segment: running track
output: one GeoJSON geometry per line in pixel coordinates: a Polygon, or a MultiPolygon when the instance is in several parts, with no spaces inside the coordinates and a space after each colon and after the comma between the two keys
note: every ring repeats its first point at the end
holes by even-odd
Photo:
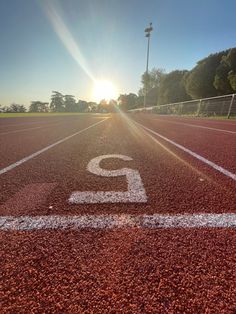
{"type": "Polygon", "coordinates": [[[2,302],[1,313],[236,313],[236,192],[236,121],[198,119],[141,114],[88,115],[56,117],[6,118],[0,120],[0,228],[1,240],[2,302]]]}

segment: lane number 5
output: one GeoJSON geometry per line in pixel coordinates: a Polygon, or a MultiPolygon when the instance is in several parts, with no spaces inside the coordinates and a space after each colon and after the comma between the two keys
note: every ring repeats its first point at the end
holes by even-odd
{"type": "Polygon", "coordinates": [[[92,173],[99,176],[107,177],[111,177],[126,176],[128,187],[127,191],[123,192],[119,191],[86,191],[84,192],[80,191],[76,191],[72,193],[69,199],[69,203],[75,204],[88,203],[142,203],[147,202],[147,198],[146,194],[139,172],[135,170],[128,168],[124,168],[117,170],[105,170],[100,167],[100,162],[105,159],[112,158],[118,158],[125,161],[129,161],[133,160],[132,158],[124,155],[114,154],[109,155],[105,155],[99,156],[93,159],[88,163],[87,170],[92,173]]]}

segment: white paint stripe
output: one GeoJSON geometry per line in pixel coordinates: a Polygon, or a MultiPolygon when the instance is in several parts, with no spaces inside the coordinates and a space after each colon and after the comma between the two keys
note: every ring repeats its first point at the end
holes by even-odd
{"type": "MultiPolygon", "coordinates": [[[[76,120],[72,120],[70,121],[58,122],[52,123],[48,123],[41,126],[35,127],[33,128],[21,129],[13,131],[4,132],[0,132],[0,135],[6,135],[8,134],[21,132],[35,129],[41,129],[43,128],[44,130],[49,127],[57,125],[65,125],[66,123],[75,121],[76,120]]],[[[98,118],[100,117],[95,117],[98,118]]]]}
{"type": "Polygon", "coordinates": [[[62,139],[40,150],[20,160],[15,163],[10,165],[7,167],[0,170],[0,175],[5,173],[24,163],[33,158],[54,147],[64,142],[81,133],[105,121],[110,118],[106,118],[101,121],[95,123],[84,129],[77,132],[62,139]]]}
{"type": "Polygon", "coordinates": [[[30,130],[39,129],[43,127],[33,127],[35,128],[30,128],[18,130],[6,132],[1,132],[0,135],[5,135],[15,133],[22,132],[30,130]]]}
{"type": "Polygon", "coordinates": [[[39,124],[44,122],[24,122],[26,123],[21,123],[13,124],[15,123],[9,124],[2,124],[0,127],[5,128],[3,127],[14,126],[19,126],[23,125],[26,126],[32,124],[39,124]]]}
{"type": "MultiPolygon", "coordinates": [[[[187,148],[173,141],[154,131],[135,121],[134,122],[147,131],[152,133],[168,142],[182,150],[199,160],[210,166],[216,170],[222,173],[227,176],[236,181],[236,174],[233,173],[227,170],[211,161],[194,152],[187,148]]],[[[155,138],[149,135],[152,139],[158,143],[155,138]]]]}
{"type": "Polygon", "coordinates": [[[183,124],[187,126],[200,128],[212,130],[217,131],[229,133],[234,134],[236,134],[236,132],[234,131],[227,130],[223,129],[220,129],[208,127],[197,125],[187,124],[183,124]]]}
{"type": "Polygon", "coordinates": [[[217,124],[226,125],[236,126],[236,123],[233,123],[234,120],[222,119],[222,120],[215,118],[217,119],[211,118],[213,119],[199,118],[201,117],[186,116],[168,115],[164,115],[152,114],[153,116],[155,115],[162,118],[161,120],[163,121],[166,119],[169,121],[171,121],[167,119],[173,117],[173,119],[177,119],[177,120],[182,122],[182,120],[187,120],[185,121],[194,120],[198,122],[204,122],[217,124]],[[232,123],[228,122],[231,121],[232,123]]]}
{"type": "Polygon", "coordinates": [[[208,214],[203,214],[165,215],[158,214],[148,215],[129,215],[125,214],[121,215],[93,215],[71,216],[23,216],[19,217],[7,216],[0,217],[0,230],[10,230],[27,231],[34,230],[57,229],[73,229],[75,230],[87,228],[98,229],[125,228],[157,228],[155,229],[164,228],[236,228],[236,214],[232,213],[224,214],[208,214]]]}
{"type": "Polygon", "coordinates": [[[101,191],[96,192],[94,191],[86,191],[84,192],[76,191],[72,193],[69,199],[69,203],[74,204],[82,204],[87,203],[85,204],[106,203],[145,203],[147,202],[147,198],[144,188],[137,193],[137,194],[132,192],[132,191],[121,192],[117,191],[109,191],[105,192],[101,191]]]}
{"type": "Polygon", "coordinates": [[[155,120],[162,121],[174,124],[184,125],[192,127],[207,129],[216,131],[225,132],[233,134],[236,134],[236,132],[234,131],[227,130],[214,128],[203,126],[191,124],[176,122],[177,121],[172,121],[164,119],[165,120],[159,119],[153,119],[155,120]]]}
{"type": "MultiPolygon", "coordinates": [[[[14,124],[15,123],[11,124],[4,124],[0,126],[0,127],[4,127],[3,128],[5,127],[12,126],[20,126],[22,125],[27,126],[31,124],[48,124],[49,121],[35,121],[31,122],[27,122],[14,124]]],[[[58,121],[54,121],[56,122],[63,121],[61,120],[56,120],[58,121]]],[[[20,118],[22,117],[18,117],[16,118],[20,118]]],[[[34,115],[33,117],[35,117],[34,115]]]]}

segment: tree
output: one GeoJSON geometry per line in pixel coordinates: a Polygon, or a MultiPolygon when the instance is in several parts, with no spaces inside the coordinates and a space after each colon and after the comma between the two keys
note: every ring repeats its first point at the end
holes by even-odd
{"type": "Polygon", "coordinates": [[[146,102],[147,106],[155,106],[157,105],[159,92],[160,86],[158,87],[152,88],[147,94],[146,98],[146,102]]]}
{"type": "Polygon", "coordinates": [[[108,111],[111,112],[117,112],[117,101],[113,99],[111,99],[108,104],[108,111]]]}
{"type": "Polygon", "coordinates": [[[236,92],[236,71],[230,71],[228,75],[228,79],[232,88],[233,91],[236,92]]]}
{"type": "Polygon", "coordinates": [[[50,108],[52,112],[63,112],[65,111],[63,95],[59,92],[55,91],[51,92],[53,93],[51,97],[51,99],[50,108]]]}
{"type": "Polygon", "coordinates": [[[228,77],[230,71],[230,67],[222,60],[221,64],[217,67],[215,76],[213,84],[215,88],[219,91],[219,93],[223,95],[233,93],[233,89],[231,85],[230,81],[228,77]]]}
{"type": "Polygon", "coordinates": [[[169,73],[165,75],[161,81],[159,89],[159,94],[158,103],[159,105],[177,102],[189,100],[190,99],[189,95],[186,92],[184,84],[184,79],[188,71],[184,70],[180,71],[181,70],[177,70],[169,73]]]}
{"type": "Polygon", "coordinates": [[[225,58],[224,60],[227,65],[229,66],[228,79],[232,89],[235,93],[236,89],[236,47],[231,49],[230,50],[228,54],[225,58]]]}
{"type": "Polygon", "coordinates": [[[234,77],[236,74],[236,48],[231,48],[233,49],[230,49],[227,55],[222,56],[222,58],[219,66],[217,67],[215,76],[214,81],[214,86],[220,93],[221,94],[228,94],[232,93],[236,90],[234,87],[234,77]]]}
{"type": "Polygon", "coordinates": [[[78,110],[78,112],[88,112],[88,104],[87,102],[82,100],[78,100],[77,106],[78,110]]]}
{"type": "Polygon", "coordinates": [[[21,105],[13,103],[13,105],[12,103],[9,107],[5,107],[5,112],[12,113],[22,113],[26,112],[26,109],[24,105],[21,105]]]}
{"type": "Polygon", "coordinates": [[[204,98],[208,97],[217,96],[219,93],[214,86],[214,81],[217,67],[220,65],[221,60],[224,55],[228,53],[228,50],[217,53],[209,55],[208,57],[204,59],[199,61],[195,67],[190,71],[186,77],[185,81],[185,85],[187,93],[194,99],[204,98]]]}
{"type": "Polygon", "coordinates": [[[89,107],[91,112],[97,112],[98,104],[95,102],[88,102],[88,107],[89,107]]]}
{"type": "Polygon", "coordinates": [[[236,71],[236,47],[232,48],[231,48],[228,53],[227,56],[223,57],[224,60],[230,68],[234,71],[236,71]]]}
{"type": "Polygon", "coordinates": [[[68,112],[74,112],[78,111],[78,107],[76,103],[76,100],[73,98],[76,96],[70,95],[65,95],[64,97],[64,101],[65,111],[68,112]]]}
{"type": "Polygon", "coordinates": [[[162,78],[165,74],[165,70],[160,68],[159,69],[153,68],[152,70],[147,73],[148,72],[144,72],[141,78],[142,87],[140,89],[138,93],[140,97],[145,95],[145,93],[149,93],[150,90],[156,88],[157,90],[159,86],[162,78]]]}
{"type": "Polygon", "coordinates": [[[48,112],[49,110],[48,106],[49,104],[48,102],[34,101],[32,101],[30,105],[29,112],[48,112]]]}
{"type": "Polygon", "coordinates": [[[140,108],[143,107],[144,103],[144,96],[138,96],[136,100],[136,105],[135,106],[136,108],[140,108]]]}
{"type": "Polygon", "coordinates": [[[98,107],[98,111],[101,112],[109,112],[108,104],[106,100],[104,99],[102,99],[99,104],[98,107]]]}
{"type": "Polygon", "coordinates": [[[0,112],[7,112],[7,110],[10,110],[9,107],[5,106],[0,106],[0,112]]]}
{"type": "Polygon", "coordinates": [[[119,98],[118,99],[120,109],[126,111],[130,109],[132,109],[136,108],[136,102],[138,97],[137,95],[133,93],[128,93],[130,94],[120,94],[119,98]]]}

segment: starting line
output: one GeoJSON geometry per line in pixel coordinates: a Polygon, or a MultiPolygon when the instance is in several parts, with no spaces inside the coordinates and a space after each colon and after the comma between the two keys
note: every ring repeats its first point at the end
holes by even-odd
{"type": "Polygon", "coordinates": [[[201,214],[167,215],[154,214],[152,215],[130,215],[126,214],[118,215],[92,215],[70,216],[61,216],[57,215],[51,216],[22,216],[18,217],[10,216],[4,216],[0,217],[0,230],[25,231],[35,230],[56,229],[70,229],[75,230],[88,228],[95,229],[130,228],[148,228],[152,229],[167,228],[236,228],[236,214],[232,213],[226,214],[201,214]]]}

